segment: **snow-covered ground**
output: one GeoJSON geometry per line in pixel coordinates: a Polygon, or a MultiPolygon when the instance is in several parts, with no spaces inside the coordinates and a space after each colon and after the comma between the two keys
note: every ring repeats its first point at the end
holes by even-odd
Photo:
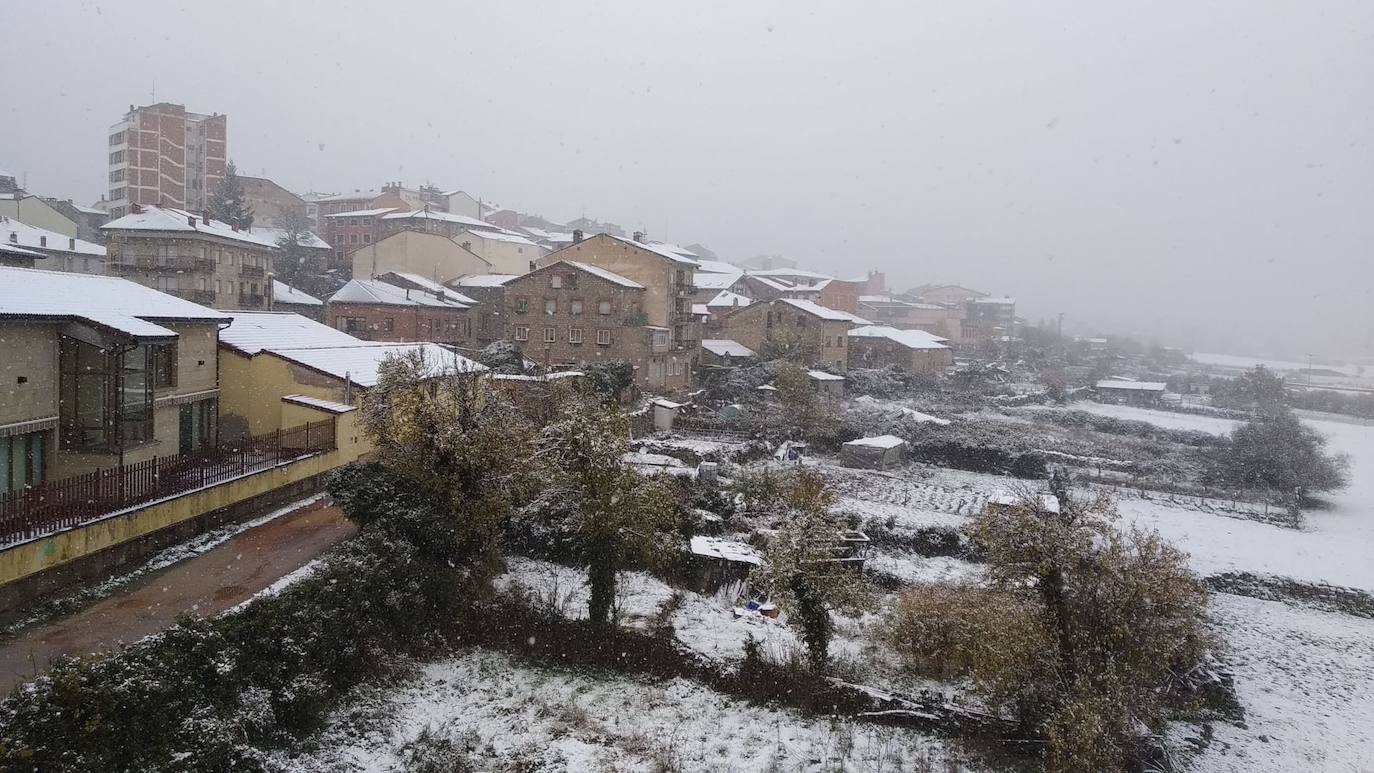
{"type": "Polygon", "coordinates": [[[824,718],[804,718],[795,711],[755,705],[722,695],[687,680],[655,681],[603,674],[583,674],[533,667],[500,653],[479,650],[428,665],[403,687],[374,695],[367,705],[354,705],[334,718],[313,755],[274,761],[285,771],[406,771],[405,750],[425,730],[466,750],[475,770],[608,771],[759,771],[853,771],[966,770],[942,744],[912,731],[824,718]]]}
{"type": "Polygon", "coordinates": [[[1158,410],[1129,406],[1082,401],[1073,403],[1070,407],[1074,410],[1080,410],[1094,414],[1127,420],[1141,421],[1165,428],[1206,432],[1213,434],[1228,434],[1239,422],[1231,419],[1158,410]]]}

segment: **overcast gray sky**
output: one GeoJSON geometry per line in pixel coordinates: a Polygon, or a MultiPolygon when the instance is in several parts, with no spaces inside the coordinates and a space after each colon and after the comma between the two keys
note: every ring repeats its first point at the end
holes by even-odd
{"type": "Polygon", "coordinates": [[[0,2],[4,118],[0,125],[0,167],[25,174],[33,191],[94,201],[106,187],[106,130],[133,103],[174,100],[195,111],[228,113],[230,154],[240,167],[300,191],[365,189],[393,179],[467,189],[499,204],[561,220],[587,214],[674,241],[706,243],[729,259],[773,251],[845,275],[883,269],[898,290],[926,282],[957,282],[1020,298],[1018,311],[1033,321],[1062,311],[1075,330],[1129,332],[1238,353],[1374,355],[1374,4],[1366,0],[1096,3],[1088,2],[741,2],[735,0],[572,2],[60,2],[0,2]]]}

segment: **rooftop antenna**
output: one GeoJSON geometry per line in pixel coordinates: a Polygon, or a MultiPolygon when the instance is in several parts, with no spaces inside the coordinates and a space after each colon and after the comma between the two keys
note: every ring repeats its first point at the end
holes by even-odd
{"type": "Polygon", "coordinates": [[[156,81],[153,77],[150,92],[150,98],[152,104],[156,104],[156,81]]]}

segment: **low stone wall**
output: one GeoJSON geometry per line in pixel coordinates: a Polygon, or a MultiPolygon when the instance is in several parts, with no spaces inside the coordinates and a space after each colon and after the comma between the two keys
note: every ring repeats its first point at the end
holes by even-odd
{"type": "Polygon", "coordinates": [[[327,472],[353,459],[339,450],[294,461],[210,487],[200,489],[0,550],[0,611],[11,609],[57,589],[106,576],[118,567],[138,561],[159,550],[226,523],[249,519],[320,490],[327,472]]]}

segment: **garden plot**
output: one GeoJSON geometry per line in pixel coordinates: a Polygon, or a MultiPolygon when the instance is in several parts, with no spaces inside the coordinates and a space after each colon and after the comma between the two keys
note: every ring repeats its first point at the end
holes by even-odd
{"type": "Polygon", "coordinates": [[[688,680],[653,681],[607,674],[565,672],[528,666],[504,654],[479,650],[422,667],[418,675],[398,687],[372,692],[333,718],[310,755],[272,760],[277,769],[296,771],[405,771],[417,767],[416,751],[448,743],[465,752],[474,769],[563,771],[752,770],[824,771],[837,770],[893,771],[967,769],[942,742],[909,730],[823,718],[806,718],[793,711],[751,704],[719,694],[688,680]]]}
{"type": "MultiPolygon", "coordinates": [[[[1205,773],[1248,773],[1252,771],[1374,771],[1374,620],[1292,606],[1277,602],[1214,594],[1211,600],[1211,615],[1229,648],[1238,697],[1246,713],[1244,726],[1221,722],[1213,724],[1214,738],[1194,759],[1186,761],[1183,769],[1205,773]]],[[[1179,726],[1170,734],[1174,745],[1182,747],[1197,736],[1197,727],[1179,726]]]]}

